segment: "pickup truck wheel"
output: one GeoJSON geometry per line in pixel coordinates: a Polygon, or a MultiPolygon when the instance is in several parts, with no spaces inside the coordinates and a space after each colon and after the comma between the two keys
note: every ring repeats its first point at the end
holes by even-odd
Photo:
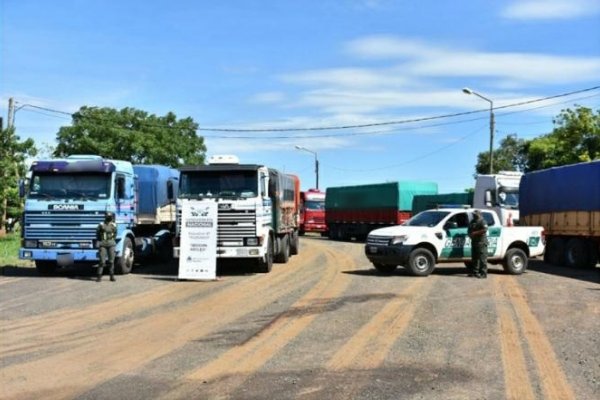
{"type": "Polygon", "coordinates": [[[273,253],[274,255],[273,246],[273,242],[269,236],[267,244],[267,252],[264,257],[264,259],[259,259],[256,269],[257,272],[262,273],[268,273],[272,270],[273,262],[273,253]]]}
{"type": "Polygon", "coordinates": [[[294,231],[291,235],[290,252],[291,255],[297,255],[299,252],[299,245],[300,247],[299,240],[299,233],[298,231],[294,231]]]}
{"type": "Polygon", "coordinates": [[[577,238],[572,238],[567,242],[566,247],[565,259],[567,267],[578,268],[582,268],[587,266],[589,258],[588,251],[588,247],[587,243],[583,239],[577,238]]]}
{"type": "Polygon", "coordinates": [[[565,246],[564,241],[561,237],[557,237],[549,240],[546,246],[544,256],[544,262],[550,264],[559,266],[564,265],[565,257],[565,246]]]}
{"type": "Polygon", "coordinates": [[[397,268],[397,266],[395,265],[378,263],[374,263],[373,265],[380,274],[386,275],[390,275],[394,273],[397,268]]]}
{"type": "Polygon", "coordinates": [[[435,260],[433,254],[428,250],[424,248],[417,248],[410,253],[407,268],[412,275],[419,276],[426,276],[430,275],[433,270],[435,266],[435,260]]]}
{"type": "Polygon", "coordinates": [[[129,274],[132,270],[134,259],[134,252],[132,243],[129,238],[125,238],[124,243],[123,252],[121,256],[115,260],[115,273],[121,275],[129,274]]]}
{"type": "Polygon", "coordinates": [[[526,269],[528,264],[528,259],[526,253],[522,250],[518,248],[512,248],[507,251],[504,259],[503,266],[505,271],[510,274],[515,275],[519,275],[523,273],[526,269]]]}
{"type": "Polygon", "coordinates": [[[40,275],[49,275],[53,273],[54,273],[57,268],[57,263],[53,261],[45,260],[39,260],[35,262],[36,269],[40,275]]]}

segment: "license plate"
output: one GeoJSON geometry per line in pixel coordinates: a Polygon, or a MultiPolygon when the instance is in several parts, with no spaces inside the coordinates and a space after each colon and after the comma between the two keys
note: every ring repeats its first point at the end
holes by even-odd
{"type": "Polygon", "coordinates": [[[369,252],[372,253],[377,253],[378,249],[376,246],[369,246],[369,252]]]}

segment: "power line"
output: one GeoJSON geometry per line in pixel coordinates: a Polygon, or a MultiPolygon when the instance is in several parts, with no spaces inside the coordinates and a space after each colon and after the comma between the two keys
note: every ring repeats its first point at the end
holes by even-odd
{"type": "MultiPolygon", "coordinates": [[[[196,128],[196,131],[229,132],[233,133],[250,132],[256,133],[261,132],[301,132],[356,129],[408,124],[413,123],[452,118],[485,112],[489,112],[488,109],[477,110],[410,119],[379,122],[374,123],[334,126],[330,126],[299,128],[254,128],[250,129],[246,128],[196,128]]],[[[316,138],[367,135],[395,132],[400,129],[375,132],[372,131],[348,133],[333,135],[277,136],[272,136],[261,138],[253,136],[203,136],[207,138],[236,139],[273,139],[296,138],[316,138]]],[[[592,91],[600,89],[600,85],[588,88],[530,100],[495,107],[494,110],[507,109],[573,95],[592,91]]],[[[74,113],[28,104],[22,104],[18,109],[29,107],[49,112],[65,115],[70,117],[74,117],[74,113]]],[[[470,120],[435,124],[406,129],[415,129],[460,123],[481,119],[482,118],[475,118],[470,120]]],[[[179,128],[155,124],[144,124],[145,126],[154,127],[178,129],[179,128]]],[[[87,119],[94,119],[108,121],[107,119],[90,116],[81,116],[87,119]]],[[[523,112],[528,110],[516,110],[506,113],[501,113],[498,115],[505,115],[513,113],[523,112]]],[[[539,108],[548,107],[548,105],[536,107],[539,108]]],[[[586,98],[595,97],[596,95],[585,97],[586,98]]]]}

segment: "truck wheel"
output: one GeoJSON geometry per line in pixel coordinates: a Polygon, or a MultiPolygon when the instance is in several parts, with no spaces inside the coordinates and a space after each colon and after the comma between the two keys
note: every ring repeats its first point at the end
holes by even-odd
{"type": "Polygon", "coordinates": [[[124,241],[123,253],[121,257],[117,258],[115,261],[115,273],[121,275],[129,274],[132,270],[134,259],[134,252],[132,243],[129,238],[125,238],[124,241]]]}
{"type": "Polygon", "coordinates": [[[425,248],[417,248],[410,253],[407,268],[412,275],[419,276],[429,276],[435,267],[435,259],[433,255],[430,251],[425,248]]]}
{"type": "Polygon", "coordinates": [[[566,245],[565,262],[568,267],[577,268],[582,268],[588,265],[589,256],[588,255],[588,246],[586,242],[582,239],[578,238],[571,238],[566,245]]]}
{"type": "Polygon", "coordinates": [[[379,263],[373,263],[374,266],[379,273],[385,275],[390,275],[394,273],[396,271],[397,267],[396,265],[385,264],[379,263]]]}
{"type": "Polygon", "coordinates": [[[593,240],[589,240],[588,243],[588,252],[589,256],[588,263],[586,266],[588,268],[595,268],[598,263],[599,257],[599,251],[598,246],[593,240]]]}
{"type": "Polygon", "coordinates": [[[292,255],[297,255],[299,252],[299,245],[300,247],[299,240],[299,234],[296,230],[291,234],[290,253],[292,255]]]}
{"type": "Polygon", "coordinates": [[[35,261],[36,269],[40,275],[49,275],[55,272],[57,267],[57,266],[56,262],[47,260],[37,260],[35,261]]]}
{"type": "Polygon", "coordinates": [[[305,235],[305,231],[303,230],[299,230],[298,234],[300,235],[298,236],[303,236],[305,235]]]}
{"type": "Polygon", "coordinates": [[[264,259],[259,259],[256,271],[260,273],[268,273],[272,270],[273,260],[273,242],[270,236],[267,243],[267,252],[264,259]]]}
{"type": "Polygon", "coordinates": [[[510,274],[515,275],[519,275],[523,273],[526,269],[528,264],[528,259],[526,253],[522,250],[518,248],[512,248],[507,251],[504,259],[503,266],[505,271],[510,274]]]}
{"type": "Polygon", "coordinates": [[[546,246],[544,256],[544,262],[550,264],[559,266],[564,265],[565,257],[565,248],[564,241],[561,237],[557,237],[549,240],[546,246]]]}
{"type": "Polygon", "coordinates": [[[279,251],[275,260],[278,263],[287,263],[289,259],[290,253],[290,248],[289,237],[286,233],[280,240],[280,246],[279,251]]]}

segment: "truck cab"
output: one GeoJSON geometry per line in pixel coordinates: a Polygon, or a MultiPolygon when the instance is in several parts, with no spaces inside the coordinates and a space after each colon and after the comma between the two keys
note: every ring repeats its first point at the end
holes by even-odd
{"type": "Polygon", "coordinates": [[[325,199],[326,193],[316,189],[310,189],[300,193],[299,233],[301,236],[308,232],[319,232],[323,236],[327,236],[327,227],[325,219],[325,199]]]}
{"type": "Polygon", "coordinates": [[[494,210],[497,214],[503,226],[510,226],[517,225],[519,221],[519,186],[521,178],[523,174],[521,172],[507,171],[501,171],[497,174],[487,175],[485,174],[477,175],[475,185],[473,200],[473,208],[494,210]]]}

